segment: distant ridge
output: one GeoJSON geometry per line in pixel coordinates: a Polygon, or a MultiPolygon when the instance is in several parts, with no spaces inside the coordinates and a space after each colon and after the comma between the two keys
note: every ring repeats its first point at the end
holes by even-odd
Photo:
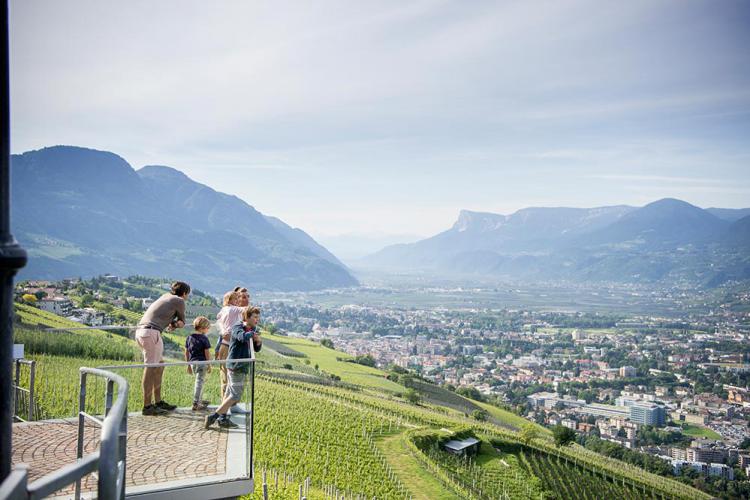
{"type": "Polygon", "coordinates": [[[239,198],[219,192],[192,180],[179,170],[164,166],[148,166],[136,171],[121,157],[109,152],[70,146],[56,146],[11,156],[13,233],[29,251],[30,263],[21,273],[22,278],[54,279],[73,276],[89,276],[106,273],[180,277],[205,290],[219,292],[242,283],[256,289],[285,290],[306,290],[357,285],[357,281],[338,259],[301,230],[290,227],[279,219],[262,214],[239,198]]]}
{"type": "Polygon", "coordinates": [[[714,285],[730,280],[750,279],[750,255],[747,251],[749,217],[740,217],[750,209],[702,209],[681,200],[665,198],[639,208],[624,205],[590,208],[526,208],[509,215],[461,210],[451,229],[415,243],[389,246],[361,260],[360,266],[394,270],[418,270],[456,276],[474,276],[545,281],[549,280],[687,283],[714,285]]]}

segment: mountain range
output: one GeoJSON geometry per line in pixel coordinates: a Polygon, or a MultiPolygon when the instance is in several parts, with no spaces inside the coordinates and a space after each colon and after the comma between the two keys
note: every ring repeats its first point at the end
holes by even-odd
{"type": "Polygon", "coordinates": [[[357,285],[357,281],[338,259],[303,231],[289,226],[278,218],[264,215],[239,198],[219,192],[194,181],[178,170],[164,166],[147,166],[136,171],[122,158],[114,153],[69,146],[55,146],[11,156],[13,233],[30,254],[29,264],[20,273],[19,278],[56,279],[74,276],[90,276],[104,273],[149,275],[183,279],[205,290],[220,292],[241,283],[255,290],[306,290],[357,285]]]}
{"type": "Polygon", "coordinates": [[[389,246],[363,259],[359,264],[367,267],[395,270],[419,270],[447,275],[479,276],[540,281],[547,280],[694,283],[711,286],[730,280],[750,279],[750,209],[701,208],[677,199],[662,199],[641,207],[619,205],[593,208],[526,208],[509,215],[462,211],[451,228],[434,236],[414,243],[389,246]]]}

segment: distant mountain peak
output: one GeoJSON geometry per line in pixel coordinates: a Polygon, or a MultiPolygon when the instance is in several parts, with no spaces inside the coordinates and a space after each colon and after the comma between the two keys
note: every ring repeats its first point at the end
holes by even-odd
{"type": "Polygon", "coordinates": [[[704,210],[685,201],[673,198],[664,198],[650,203],[644,206],[643,209],[658,208],[662,209],[665,208],[679,209],[704,210]]]}
{"type": "Polygon", "coordinates": [[[172,177],[181,179],[190,180],[188,176],[179,170],[175,168],[163,165],[147,165],[136,171],[140,174],[138,175],[147,176],[153,176],[157,175],[167,177],[172,177]]]}
{"type": "Polygon", "coordinates": [[[506,219],[504,215],[485,212],[479,212],[462,209],[456,221],[451,229],[460,232],[468,230],[486,231],[495,229],[504,223],[506,219]]]}

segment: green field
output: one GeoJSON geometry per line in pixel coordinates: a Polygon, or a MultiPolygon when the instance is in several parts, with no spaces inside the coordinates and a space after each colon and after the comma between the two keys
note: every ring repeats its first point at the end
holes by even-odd
{"type": "Polygon", "coordinates": [[[697,425],[691,424],[682,424],[683,429],[682,431],[684,435],[701,438],[705,438],[715,440],[721,440],[722,436],[716,432],[708,428],[697,425]]]}
{"type": "Polygon", "coordinates": [[[309,359],[312,365],[317,364],[324,371],[341,377],[342,381],[372,389],[389,391],[393,393],[406,391],[404,387],[385,378],[386,374],[382,370],[354,363],[339,360],[336,358],[349,359],[354,359],[354,357],[342,352],[326,348],[315,342],[303,339],[264,334],[264,336],[303,354],[309,359]]]}
{"type": "Polygon", "coordinates": [[[506,410],[502,409],[490,404],[475,401],[475,403],[484,409],[493,417],[499,421],[507,424],[516,429],[519,429],[527,424],[532,424],[539,431],[539,435],[546,438],[551,437],[551,431],[547,428],[535,423],[529,421],[521,416],[506,410]]]}

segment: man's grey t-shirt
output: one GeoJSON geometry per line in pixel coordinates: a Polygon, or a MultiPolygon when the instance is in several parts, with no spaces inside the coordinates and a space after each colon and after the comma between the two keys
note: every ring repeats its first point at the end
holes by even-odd
{"type": "Polygon", "coordinates": [[[146,327],[155,328],[162,332],[174,319],[185,322],[185,300],[178,296],[168,293],[163,295],[149,306],[138,325],[140,327],[146,327]]]}

